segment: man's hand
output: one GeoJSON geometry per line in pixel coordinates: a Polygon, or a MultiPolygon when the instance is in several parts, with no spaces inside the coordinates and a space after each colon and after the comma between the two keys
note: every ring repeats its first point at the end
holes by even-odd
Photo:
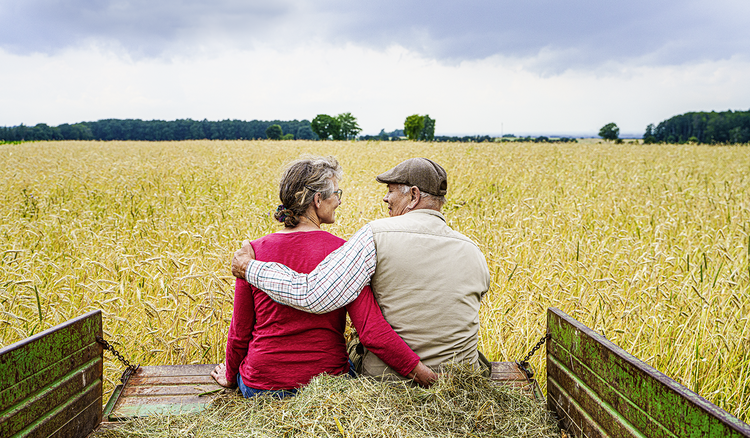
{"type": "Polygon", "coordinates": [[[226,369],[225,362],[217,365],[211,373],[211,375],[217,383],[221,386],[228,388],[234,388],[238,385],[235,383],[231,384],[227,381],[226,374],[226,369]]]}
{"type": "Polygon", "coordinates": [[[438,375],[420,361],[414,369],[409,373],[407,377],[412,379],[418,384],[423,387],[428,388],[438,379],[438,375]]]}
{"type": "Polygon", "coordinates": [[[244,240],[240,249],[235,252],[231,265],[232,274],[238,278],[245,279],[245,274],[250,260],[255,260],[255,254],[249,240],[244,240]]]}

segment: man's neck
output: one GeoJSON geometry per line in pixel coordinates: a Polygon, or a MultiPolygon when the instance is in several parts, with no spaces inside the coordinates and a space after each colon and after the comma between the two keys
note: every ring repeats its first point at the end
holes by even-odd
{"type": "Polygon", "coordinates": [[[441,208],[440,207],[436,207],[433,202],[427,202],[423,200],[420,200],[420,201],[415,207],[411,209],[411,211],[420,210],[431,210],[439,212],[441,212],[441,208]]]}

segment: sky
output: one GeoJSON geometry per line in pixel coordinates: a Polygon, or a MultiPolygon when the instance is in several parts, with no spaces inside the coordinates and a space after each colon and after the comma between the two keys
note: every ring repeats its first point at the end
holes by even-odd
{"type": "Polygon", "coordinates": [[[111,118],[225,120],[311,120],[318,114],[353,113],[366,135],[403,128],[404,119],[411,114],[429,114],[436,122],[436,135],[595,135],[604,124],[616,122],[622,135],[642,135],[647,125],[690,111],[750,110],[750,3],[746,0],[627,0],[423,1],[265,0],[0,0],[0,126],[73,123],[111,118]]]}

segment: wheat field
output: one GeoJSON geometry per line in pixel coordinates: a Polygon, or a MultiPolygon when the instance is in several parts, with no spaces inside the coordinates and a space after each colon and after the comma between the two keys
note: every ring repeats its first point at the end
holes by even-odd
{"type": "MultiPolygon", "coordinates": [[[[285,163],[305,153],[337,156],[345,170],[343,203],[337,211],[337,222],[326,229],[346,239],[367,221],[386,216],[383,187],[373,177],[409,157],[426,156],[442,164],[449,174],[449,191],[443,212],[452,227],[474,239],[486,255],[493,282],[481,309],[480,349],[492,360],[519,360],[545,332],[547,306],[556,306],[638,357],[743,420],[750,421],[750,147],[664,146],[589,144],[474,143],[440,144],[405,142],[193,141],[189,142],[46,142],[0,145],[0,346],[5,346],[91,310],[103,310],[105,337],[130,360],[144,365],[222,362],[232,306],[234,280],[229,270],[230,257],[243,239],[260,237],[281,227],[270,215],[278,203],[278,177],[285,163]]],[[[122,366],[105,353],[105,399],[118,379],[122,366]]],[[[531,360],[545,386],[543,350],[531,360]]]]}

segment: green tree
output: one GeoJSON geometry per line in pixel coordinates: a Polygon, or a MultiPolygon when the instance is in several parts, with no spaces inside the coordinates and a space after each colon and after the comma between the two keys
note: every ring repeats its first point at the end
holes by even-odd
{"type": "Polygon", "coordinates": [[[424,117],[417,114],[406,117],[404,126],[404,130],[405,134],[409,140],[418,140],[423,130],[425,125],[425,121],[424,117]]]}
{"type": "Polygon", "coordinates": [[[412,140],[427,141],[434,141],[435,120],[426,115],[423,116],[415,114],[406,118],[404,128],[404,132],[408,139],[412,140]]]}
{"type": "Polygon", "coordinates": [[[429,115],[424,115],[424,125],[419,137],[420,140],[429,141],[433,141],[434,137],[435,125],[435,120],[429,117],[429,115]]]}
{"type": "Polygon", "coordinates": [[[340,122],[335,118],[325,114],[319,114],[311,121],[311,128],[316,135],[322,140],[328,140],[331,136],[335,139],[340,138],[341,134],[340,133],[341,129],[340,122]]]}
{"type": "Polygon", "coordinates": [[[30,133],[34,140],[62,140],[63,138],[59,131],[57,127],[51,127],[44,123],[40,123],[30,129],[30,133]]]}
{"type": "Polygon", "coordinates": [[[24,141],[29,134],[29,128],[25,125],[22,122],[16,129],[16,141],[24,141]]]}
{"type": "Polygon", "coordinates": [[[316,135],[311,128],[309,124],[305,125],[299,127],[296,132],[295,138],[299,139],[303,139],[314,140],[318,139],[316,135]]]}
{"type": "Polygon", "coordinates": [[[61,135],[63,140],[89,140],[93,139],[93,135],[90,128],[86,124],[82,123],[78,123],[73,125],[66,124],[62,124],[57,127],[61,135]]]}
{"type": "Polygon", "coordinates": [[[742,128],[740,125],[736,127],[729,130],[729,137],[730,143],[746,143],[750,141],[750,129],[746,128],[742,128]]]}
{"type": "Polygon", "coordinates": [[[354,139],[361,130],[358,124],[356,118],[349,112],[339,114],[336,118],[340,125],[339,136],[334,135],[334,139],[354,139]]]}
{"type": "Polygon", "coordinates": [[[283,132],[281,126],[277,124],[274,124],[269,126],[266,130],[266,137],[269,139],[274,140],[278,140],[282,138],[283,134],[283,132]]]}
{"type": "Polygon", "coordinates": [[[647,127],[643,137],[644,143],[645,144],[652,144],[656,142],[656,139],[654,135],[654,130],[655,128],[653,124],[649,124],[647,127]]]}
{"type": "Polygon", "coordinates": [[[691,112],[671,117],[670,119],[660,122],[653,131],[656,142],[679,143],[690,142],[692,137],[698,138],[698,143],[708,144],[745,142],[750,141],[750,111],[734,111],[730,110],[722,112],[691,112]]]}
{"type": "Polygon", "coordinates": [[[619,139],[619,129],[615,123],[609,123],[601,128],[598,135],[604,139],[608,141],[613,141],[619,139]]]}

